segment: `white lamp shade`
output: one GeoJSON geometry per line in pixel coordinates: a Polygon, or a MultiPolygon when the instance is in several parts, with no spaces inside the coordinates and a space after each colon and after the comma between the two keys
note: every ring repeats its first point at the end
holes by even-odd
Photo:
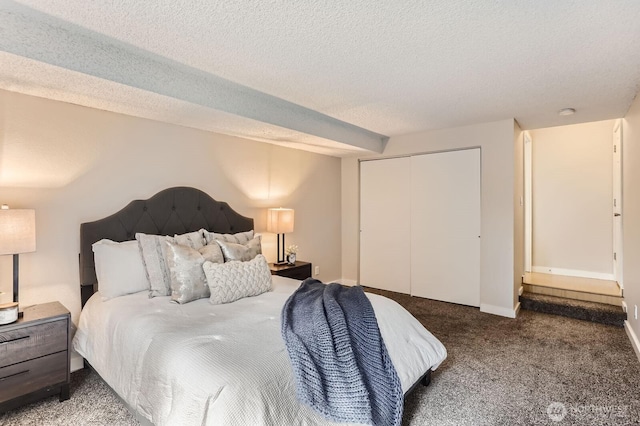
{"type": "Polygon", "coordinates": [[[269,208],[267,214],[267,232],[278,234],[291,233],[294,229],[294,209],[278,208],[269,208]]]}
{"type": "Polygon", "coordinates": [[[35,212],[35,210],[30,209],[0,209],[0,255],[16,254],[32,252],[36,250],[35,212]]]}

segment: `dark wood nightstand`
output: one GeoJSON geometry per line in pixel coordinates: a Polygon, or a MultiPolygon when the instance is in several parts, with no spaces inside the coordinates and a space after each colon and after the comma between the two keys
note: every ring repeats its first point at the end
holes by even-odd
{"type": "Polygon", "coordinates": [[[284,264],[286,265],[276,265],[272,263],[269,264],[270,269],[272,275],[277,275],[294,279],[303,280],[312,276],[312,264],[308,262],[300,261],[296,261],[294,265],[284,264]]]}
{"type": "Polygon", "coordinates": [[[57,302],[29,306],[24,309],[24,315],[13,323],[0,326],[0,413],[51,395],[59,394],[60,402],[69,399],[70,368],[70,312],[57,302]]]}

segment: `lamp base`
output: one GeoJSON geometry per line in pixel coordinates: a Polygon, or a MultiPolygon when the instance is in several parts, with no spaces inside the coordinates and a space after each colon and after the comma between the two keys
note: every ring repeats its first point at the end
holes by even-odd
{"type": "Polygon", "coordinates": [[[21,315],[18,311],[18,302],[13,302],[0,305],[0,325],[10,324],[18,320],[21,315]]]}

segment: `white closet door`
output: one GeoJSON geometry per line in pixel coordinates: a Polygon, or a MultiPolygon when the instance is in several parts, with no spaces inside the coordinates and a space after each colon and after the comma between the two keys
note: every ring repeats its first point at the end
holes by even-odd
{"type": "Polygon", "coordinates": [[[410,290],[410,179],[410,157],[360,162],[361,191],[360,196],[360,284],[366,286],[409,294],[410,290]]]}
{"type": "Polygon", "coordinates": [[[411,195],[411,295],[449,302],[473,306],[480,306],[480,149],[465,150],[421,155],[411,157],[411,172],[412,176],[411,195]]]}

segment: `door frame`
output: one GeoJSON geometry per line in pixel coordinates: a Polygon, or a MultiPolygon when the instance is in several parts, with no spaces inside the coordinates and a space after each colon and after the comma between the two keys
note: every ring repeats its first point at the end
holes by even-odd
{"type": "Polygon", "coordinates": [[[533,210],[532,201],[532,138],[528,131],[523,132],[524,144],[524,235],[524,264],[525,272],[532,272],[532,208],[533,210]]]}
{"type": "Polygon", "coordinates": [[[613,176],[612,206],[613,220],[613,275],[619,286],[623,289],[623,245],[622,240],[623,236],[622,229],[622,224],[623,220],[622,213],[622,155],[623,145],[622,120],[619,119],[615,122],[612,134],[613,166],[612,168],[613,176]]]}
{"type": "MultiPolygon", "coordinates": [[[[622,154],[623,146],[622,119],[617,119],[612,130],[613,169],[612,212],[614,218],[612,222],[613,230],[613,251],[612,256],[613,278],[599,278],[603,279],[612,279],[618,282],[619,286],[623,289],[623,273],[622,216],[617,216],[621,219],[616,222],[615,215],[622,213],[622,154]],[[619,142],[615,139],[619,135],[619,142]],[[616,163],[616,154],[619,159],[616,163]],[[616,178],[618,183],[616,187],[616,178]]],[[[525,235],[524,239],[525,267],[525,272],[532,272],[532,253],[533,243],[532,230],[533,226],[532,217],[533,210],[532,191],[532,140],[530,132],[523,132],[524,144],[524,221],[525,235]]]]}

